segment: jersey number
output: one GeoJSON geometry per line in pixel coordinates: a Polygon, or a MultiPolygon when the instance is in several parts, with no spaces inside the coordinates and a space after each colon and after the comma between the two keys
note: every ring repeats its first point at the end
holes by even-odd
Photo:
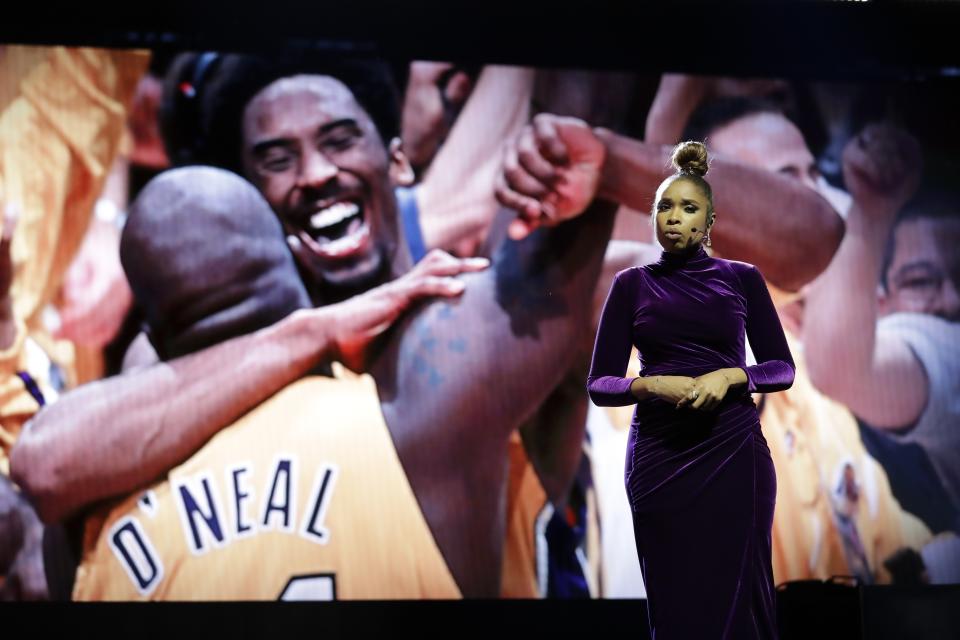
{"type": "Polygon", "coordinates": [[[312,574],[314,575],[294,576],[287,583],[279,597],[280,601],[331,601],[336,600],[336,591],[335,574],[312,574]]]}

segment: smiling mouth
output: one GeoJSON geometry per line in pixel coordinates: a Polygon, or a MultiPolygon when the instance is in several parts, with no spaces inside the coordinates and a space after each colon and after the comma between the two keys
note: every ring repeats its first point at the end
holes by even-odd
{"type": "Polygon", "coordinates": [[[363,209],[358,203],[350,201],[340,201],[318,210],[311,215],[299,233],[300,239],[316,254],[327,259],[339,259],[354,256],[365,249],[370,240],[370,230],[363,214],[363,209]]]}

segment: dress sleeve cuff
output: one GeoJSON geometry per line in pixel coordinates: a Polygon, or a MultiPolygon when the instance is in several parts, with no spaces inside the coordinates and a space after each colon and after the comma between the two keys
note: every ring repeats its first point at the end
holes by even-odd
{"type": "Polygon", "coordinates": [[[747,392],[752,394],[757,392],[755,380],[754,376],[752,374],[751,367],[743,367],[743,369],[747,378],[747,392]]]}

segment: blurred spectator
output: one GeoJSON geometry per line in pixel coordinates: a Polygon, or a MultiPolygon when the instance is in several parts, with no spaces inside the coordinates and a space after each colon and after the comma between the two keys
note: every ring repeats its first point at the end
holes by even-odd
{"type": "MultiPolygon", "coordinates": [[[[17,489],[8,479],[5,470],[0,475],[0,601],[45,599],[46,591],[40,552],[43,528],[29,503],[21,497],[17,489]]],[[[6,354],[15,351],[23,345],[15,344],[18,336],[23,339],[23,324],[15,318],[10,292],[13,276],[13,266],[10,253],[11,244],[16,218],[14,207],[7,207],[0,244],[0,352],[6,354]]],[[[32,382],[28,374],[18,371],[20,380],[26,385],[32,382]]],[[[27,401],[37,401],[32,397],[27,401]]]]}
{"type": "MultiPolygon", "coordinates": [[[[781,79],[752,79],[730,78],[667,73],[662,75],[656,96],[648,114],[645,136],[647,142],[659,144],[675,144],[677,140],[684,138],[686,130],[697,122],[695,113],[700,105],[723,97],[754,97],[779,98],[779,105],[772,107],[782,111],[782,104],[789,89],[789,83],[781,79]]],[[[705,135],[695,139],[701,140],[705,135]]]]}
{"type": "Polygon", "coordinates": [[[160,132],[158,119],[162,88],[162,74],[169,59],[163,56],[152,56],[148,72],[139,80],[130,106],[126,129],[109,175],[94,209],[95,214],[77,254],[66,273],[60,290],[55,300],[54,335],[72,342],[76,352],[77,383],[81,383],[118,372],[123,354],[138,331],[139,318],[135,310],[131,316],[132,294],[119,262],[119,242],[128,204],[145,182],[169,165],[160,132]]]}
{"type": "Polygon", "coordinates": [[[473,90],[480,71],[479,66],[465,66],[447,62],[414,61],[410,65],[404,95],[401,118],[401,137],[404,150],[418,180],[424,175],[450,132],[460,112],[473,90]]]}
{"type": "Polygon", "coordinates": [[[826,142],[827,132],[812,90],[805,84],[780,78],[749,78],[676,74],[663,74],[657,93],[647,117],[645,141],[661,144],[669,144],[680,137],[682,132],[696,126],[696,119],[691,119],[699,105],[729,98],[762,98],[793,121],[801,131],[807,144],[817,155],[826,142]]]}
{"type": "Polygon", "coordinates": [[[957,298],[958,270],[956,251],[949,243],[960,240],[960,211],[956,207],[957,193],[936,189],[925,189],[897,216],[889,236],[881,243],[880,291],[875,308],[877,323],[874,350],[891,349],[890,360],[878,363],[875,371],[863,375],[878,376],[874,381],[883,384],[882,367],[905,361],[915,366],[907,369],[904,388],[895,392],[906,394],[892,416],[857,404],[864,441],[889,472],[895,494],[902,503],[922,518],[933,531],[960,530],[960,512],[956,467],[960,462],[960,436],[957,429],[957,413],[952,408],[957,390],[957,341],[960,337],[960,303],[957,298]],[[903,406],[912,400],[921,402],[919,406],[903,406]]]}
{"type": "Polygon", "coordinates": [[[165,150],[160,130],[159,112],[161,103],[163,87],[163,77],[169,60],[162,57],[154,56],[147,74],[143,76],[138,84],[131,103],[128,120],[128,126],[131,142],[129,161],[132,165],[159,170],[166,168],[170,163],[165,150]]]}
{"type": "Polygon", "coordinates": [[[403,218],[420,227],[424,249],[441,248],[460,256],[491,255],[495,241],[488,241],[491,226],[501,207],[493,197],[494,181],[502,165],[505,143],[515,137],[521,128],[530,119],[530,103],[535,73],[533,69],[490,65],[482,68],[474,89],[433,160],[436,169],[428,171],[414,190],[415,196],[414,211],[405,213],[403,218]]]}
{"type": "MultiPolygon", "coordinates": [[[[14,331],[4,337],[6,347],[0,354],[0,475],[8,473],[8,454],[26,420],[44,404],[53,400],[65,381],[54,378],[52,364],[38,343],[49,351],[61,350],[53,356],[70,371],[74,355],[70,343],[56,344],[49,335],[44,318],[81,243],[119,145],[126,121],[126,108],[149,57],[147,53],[57,47],[24,49],[10,46],[0,61],[2,96],[0,119],[0,204],[18,210],[17,229],[9,245],[13,280],[7,279],[14,331]]],[[[47,597],[41,554],[42,525],[15,487],[3,477],[0,492],[17,505],[22,531],[20,538],[0,539],[0,557],[14,550],[17,555],[3,579],[4,597],[34,599],[47,597]]]]}
{"type": "MultiPolygon", "coordinates": [[[[104,190],[94,208],[94,215],[76,255],[64,275],[62,284],[55,301],[58,324],[54,332],[55,337],[66,339],[88,350],[89,357],[99,359],[99,353],[116,335],[132,302],[132,295],[119,261],[119,241],[128,197],[127,184],[129,166],[126,158],[120,157],[115,161],[104,190]]],[[[102,376],[102,366],[98,362],[95,366],[96,373],[80,376],[79,383],[102,376]]]]}
{"type": "MultiPolygon", "coordinates": [[[[861,581],[886,580],[882,560],[905,545],[919,549],[931,535],[912,515],[905,513],[894,497],[883,469],[868,455],[859,436],[856,421],[848,409],[815,390],[810,383],[801,337],[805,289],[795,296],[768,284],[796,359],[797,373],[792,389],[763,399],[761,418],[780,477],[774,528],[774,563],[776,580],[782,581],[843,574],[857,575],[861,581]]],[[[714,151],[793,179],[823,194],[843,215],[850,206],[850,197],[826,184],[800,131],[772,102],[754,98],[727,98],[704,104],[695,114],[685,135],[706,137],[714,151]]]]}
{"type": "MultiPolygon", "coordinates": [[[[882,470],[865,452],[850,412],[815,391],[805,374],[802,359],[798,357],[798,379],[789,391],[762,400],[762,420],[781,479],[775,523],[774,558],[775,577],[779,581],[849,572],[850,562],[861,568],[860,574],[871,574],[867,567],[882,571],[878,564],[886,555],[908,541],[918,548],[930,535],[915,519],[903,513],[892,496],[882,470]],[[868,483],[868,505],[853,491],[845,503],[828,489],[832,469],[848,469],[847,474],[838,476],[868,483]],[[845,524],[845,536],[836,530],[839,524],[845,524]],[[861,529],[867,539],[859,540],[861,529]]],[[[780,106],[771,100],[745,96],[729,96],[694,105],[690,124],[682,134],[683,139],[707,139],[718,160],[723,158],[778,174],[819,193],[842,212],[849,206],[849,196],[829,186],[818,174],[814,158],[799,129],[784,116],[780,106]]],[[[794,354],[802,352],[799,341],[803,296],[770,286],[794,354]]],[[[611,423],[625,428],[631,419],[628,413],[605,410],[611,423]]],[[[606,434],[598,409],[592,413],[593,434],[606,434]]],[[[767,209],[780,209],[770,203],[784,200],[770,196],[765,202],[767,209]]],[[[636,252],[640,263],[645,262],[642,253],[636,252]]],[[[854,484],[839,484],[840,488],[858,486],[854,484]]],[[[656,125],[653,116],[647,122],[656,125]]]]}
{"type": "Polygon", "coordinates": [[[960,584],[960,537],[950,532],[943,532],[938,535],[922,549],[921,554],[930,584],[960,584]]]}
{"type": "Polygon", "coordinates": [[[848,221],[848,231],[833,263],[809,292],[804,328],[811,377],[818,388],[845,404],[876,432],[865,430],[864,435],[892,474],[895,485],[925,483],[933,490],[919,497],[915,492],[898,492],[905,507],[918,513],[932,530],[956,529],[956,515],[960,497],[960,436],[956,398],[960,389],[960,308],[956,244],[960,239],[960,219],[955,210],[956,195],[933,204],[923,196],[895,222],[897,215],[917,190],[921,171],[920,147],[912,137],[888,126],[871,125],[849,142],[843,152],[843,177],[854,198],[848,221]],[[885,289],[880,297],[876,294],[877,278],[882,272],[885,289]],[[883,255],[892,238],[886,266],[883,255]],[[916,447],[888,447],[893,442],[916,447]],[[930,482],[931,468],[939,482],[930,482]]]}
{"type": "Polygon", "coordinates": [[[884,566],[890,574],[893,584],[904,586],[919,586],[929,582],[929,577],[926,571],[921,554],[911,549],[902,549],[894,554],[884,561],[884,566]]]}

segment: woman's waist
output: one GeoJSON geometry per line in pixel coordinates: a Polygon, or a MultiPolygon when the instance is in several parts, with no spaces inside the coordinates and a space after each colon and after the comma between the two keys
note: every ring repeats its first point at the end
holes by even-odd
{"type": "Polygon", "coordinates": [[[756,404],[744,385],[730,390],[720,403],[713,410],[704,410],[687,407],[676,409],[676,403],[655,396],[638,401],[632,423],[634,427],[645,430],[676,422],[707,423],[746,419],[759,421],[759,413],[756,404]]]}
{"type": "Polygon", "coordinates": [[[709,361],[711,362],[682,363],[669,362],[643,365],[638,373],[642,377],[648,377],[662,375],[696,377],[722,369],[731,368],[744,368],[745,364],[732,361],[709,361]]]}

